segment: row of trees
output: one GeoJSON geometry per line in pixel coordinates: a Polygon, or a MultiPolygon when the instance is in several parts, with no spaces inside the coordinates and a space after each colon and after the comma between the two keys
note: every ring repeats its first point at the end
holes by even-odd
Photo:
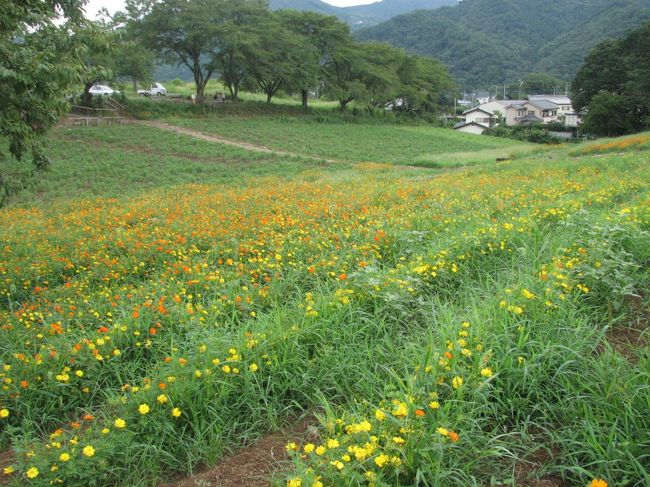
{"type": "Polygon", "coordinates": [[[586,112],[582,130],[586,133],[605,136],[617,136],[650,128],[650,51],[650,22],[633,31],[625,38],[605,41],[593,49],[578,72],[572,86],[574,108],[586,112]]]}
{"type": "MultiPolygon", "coordinates": [[[[357,42],[352,38],[348,26],[334,18],[311,12],[300,12],[289,10],[270,12],[266,0],[164,0],[156,3],[129,0],[125,11],[113,17],[113,28],[123,33],[144,51],[148,49],[164,62],[184,66],[192,73],[198,99],[203,99],[208,81],[217,77],[227,87],[233,100],[237,102],[241,89],[265,92],[269,104],[278,91],[301,95],[303,106],[307,107],[309,94],[317,91],[339,102],[343,111],[353,100],[371,106],[382,106],[398,99],[396,106],[408,110],[432,111],[453,100],[454,83],[443,65],[432,59],[408,55],[404,51],[382,44],[357,42]]],[[[136,60],[131,68],[140,65],[136,60]]]]}

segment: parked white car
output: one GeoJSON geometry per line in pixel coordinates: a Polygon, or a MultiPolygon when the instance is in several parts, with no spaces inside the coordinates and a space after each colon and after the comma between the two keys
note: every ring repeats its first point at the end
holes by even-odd
{"type": "Polygon", "coordinates": [[[157,82],[152,84],[148,90],[138,90],[137,93],[141,96],[147,96],[145,97],[154,96],[166,96],[167,92],[166,88],[160,83],[157,82]]]}
{"type": "Polygon", "coordinates": [[[109,96],[114,94],[115,93],[119,93],[118,91],[114,90],[108,86],[104,85],[94,85],[94,86],[90,88],[89,93],[94,96],[109,96]]]}

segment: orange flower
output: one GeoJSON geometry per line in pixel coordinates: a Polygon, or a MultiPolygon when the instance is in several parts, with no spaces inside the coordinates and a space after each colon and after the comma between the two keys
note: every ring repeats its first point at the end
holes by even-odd
{"type": "Polygon", "coordinates": [[[339,280],[341,280],[342,281],[347,279],[347,275],[345,273],[341,273],[339,276],[339,280]]]}
{"type": "Polygon", "coordinates": [[[450,431],[448,435],[449,439],[454,443],[458,442],[459,440],[459,436],[456,432],[452,431],[450,431]]]}
{"type": "Polygon", "coordinates": [[[421,417],[427,416],[425,411],[421,409],[417,409],[415,412],[416,416],[421,417]]]}
{"type": "Polygon", "coordinates": [[[588,486],[589,487],[608,487],[608,483],[605,480],[601,479],[593,479],[588,486]]]}

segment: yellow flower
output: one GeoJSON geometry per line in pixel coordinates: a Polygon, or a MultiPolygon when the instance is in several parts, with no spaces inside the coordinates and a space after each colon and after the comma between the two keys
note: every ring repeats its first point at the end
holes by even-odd
{"type": "Polygon", "coordinates": [[[194,374],[196,378],[201,378],[203,374],[202,373],[200,370],[195,370],[194,374]]]}
{"type": "Polygon", "coordinates": [[[335,439],[329,439],[327,442],[327,448],[332,449],[332,448],[336,448],[340,446],[339,441],[335,439]]]}
{"type": "Polygon", "coordinates": [[[0,410],[0,418],[7,418],[10,414],[9,410],[5,408],[1,409],[0,410]]]}
{"type": "Polygon", "coordinates": [[[440,405],[438,401],[432,401],[429,403],[429,407],[433,410],[437,409],[441,406],[440,405]]]}
{"type": "Polygon", "coordinates": [[[302,480],[298,478],[293,478],[295,479],[291,479],[287,480],[287,487],[301,487],[302,485],[302,480]]]}
{"type": "Polygon", "coordinates": [[[70,456],[68,453],[63,453],[59,456],[59,460],[63,462],[65,462],[69,461],[71,457],[70,456]]]}
{"type": "Polygon", "coordinates": [[[8,466],[3,468],[3,474],[6,475],[11,475],[14,471],[14,467],[10,466],[8,466]]]}
{"type": "Polygon", "coordinates": [[[231,372],[231,368],[227,365],[225,365],[222,367],[222,371],[227,374],[229,374],[231,372]]]}
{"type": "Polygon", "coordinates": [[[254,363],[253,363],[249,366],[249,370],[252,372],[256,372],[258,369],[258,365],[254,363]]]}
{"type": "Polygon", "coordinates": [[[389,456],[385,454],[380,454],[382,455],[377,456],[374,461],[377,466],[381,468],[388,462],[390,458],[389,456]]]}
{"type": "Polygon", "coordinates": [[[407,416],[408,414],[408,409],[407,405],[403,402],[396,402],[396,407],[393,411],[393,415],[397,417],[402,416],[407,416]]]}
{"type": "Polygon", "coordinates": [[[298,449],[298,447],[295,442],[290,442],[285,445],[285,450],[288,452],[293,451],[297,451],[298,449]]]}
{"type": "Polygon", "coordinates": [[[76,370],[75,373],[76,376],[80,378],[83,377],[84,373],[82,370],[76,370]]]}
{"type": "Polygon", "coordinates": [[[111,431],[107,428],[103,428],[101,431],[102,435],[103,433],[104,435],[109,433],[111,431]]]}
{"type": "Polygon", "coordinates": [[[437,433],[438,433],[443,436],[447,436],[449,435],[449,431],[445,428],[440,427],[436,429],[437,433]]]}
{"type": "Polygon", "coordinates": [[[338,461],[331,461],[330,464],[339,470],[341,470],[344,468],[344,464],[340,461],[336,460],[338,461]]]}
{"type": "Polygon", "coordinates": [[[605,480],[601,479],[593,479],[588,486],[589,487],[608,487],[608,483],[605,480]]]}
{"type": "Polygon", "coordinates": [[[392,439],[395,444],[399,445],[403,445],[405,442],[405,440],[403,438],[399,437],[393,437],[392,439]]]}
{"type": "Polygon", "coordinates": [[[149,413],[150,411],[150,407],[146,404],[141,404],[138,409],[138,411],[141,415],[145,415],[149,413]]]}
{"type": "Polygon", "coordinates": [[[378,409],[378,410],[375,411],[375,417],[378,421],[382,421],[384,420],[386,416],[384,412],[378,409]]]}
{"type": "Polygon", "coordinates": [[[120,418],[116,418],[118,419],[115,419],[114,424],[115,427],[121,429],[125,427],[126,425],[126,421],[120,418]]]}
{"type": "Polygon", "coordinates": [[[315,449],[315,445],[311,443],[308,443],[304,445],[303,449],[305,453],[310,453],[314,451],[315,449]]]}
{"type": "Polygon", "coordinates": [[[452,380],[452,387],[455,389],[459,389],[463,384],[463,378],[459,376],[455,376],[452,380]]]}
{"type": "Polygon", "coordinates": [[[491,368],[483,368],[480,373],[482,377],[489,378],[493,376],[493,372],[491,368]]]}
{"type": "Polygon", "coordinates": [[[95,452],[95,448],[89,445],[87,446],[85,446],[82,451],[83,455],[87,457],[91,457],[94,456],[95,452]]]}
{"type": "Polygon", "coordinates": [[[177,418],[181,416],[181,411],[180,409],[176,407],[177,408],[173,408],[171,413],[173,417],[177,418]]]}
{"type": "Polygon", "coordinates": [[[39,474],[40,473],[38,469],[35,467],[30,467],[26,472],[26,476],[30,479],[36,478],[39,474]]]}
{"type": "Polygon", "coordinates": [[[166,395],[162,394],[157,397],[157,401],[161,404],[163,404],[167,402],[168,401],[168,397],[166,395]]]}
{"type": "Polygon", "coordinates": [[[327,450],[324,446],[320,445],[322,446],[317,447],[316,450],[317,455],[321,456],[325,454],[327,450]]]}

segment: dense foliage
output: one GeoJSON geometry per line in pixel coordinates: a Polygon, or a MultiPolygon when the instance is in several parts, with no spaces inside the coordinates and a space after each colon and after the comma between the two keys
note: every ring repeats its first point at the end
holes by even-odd
{"type": "Polygon", "coordinates": [[[650,0],[611,1],[607,0],[465,0],[454,7],[445,7],[432,11],[420,11],[394,18],[387,22],[358,33],[360,39],[384,41],[414,53],[431,56],[444,62],[462,87],[473,88],[518,80],[525,74],[531,72],[544,72],[565,80],[571,79],[591,47],[606,38],[625,34],[650,17],[650,0]]]}
{"type": "Polygon", "coordinates": [[[650,48],[650,24],[649,22],[622,39],[606,41],[594,48],[577,74],[573,84],[574,104],[577,109],[588,111],[581,130],[592,135],[615,136],[642,130],[650,125],[650,48]]]}
{"type": "MultiPolygon", "coordinates": [[[[8,138],[10,154],[19,159],[31,156],[35,169],[40,170],[47,168],[49,162],[43,150],[44,136],[55,123],[66,108],[64,97],[74,83],[81,81],[85,70],[82,60],[87,53],[85,41],[88,37],[89,26],[82,22],[81,11],[82,2],[74,0],[58,1],[29,0],[20,2],[1,2],[0,7],[0,116],[0,136],[8,138]],[[55,24],[57,18],[64,23],[55,24]]],[[[4,168],[0,166],[0,206],[10,188],[3,177],[4,168]]],[[[4,166],[5,159],[0,151],[0,161],[4,166]]]]}

